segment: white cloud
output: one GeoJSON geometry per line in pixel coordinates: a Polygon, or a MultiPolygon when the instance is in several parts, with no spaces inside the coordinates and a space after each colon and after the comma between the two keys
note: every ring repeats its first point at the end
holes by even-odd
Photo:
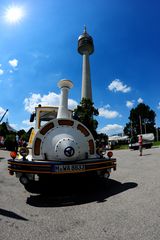
{"type": "Polygon", "coordinates": [[[32,127],[33,126],[34,128],[34,123],[29,121],[28,118],[27,120],[23,120],[22,123],[22,124],[32,127]]]}
{"type": "Polygon", "coordinates": [[[77,107],[78,103],[77,101],[76,103],[76,101],[72,99],[68,99],[68,105],[69,109],[73,110],[77,107]]]}
{"type": "Polygon", "coordinates": [[[4,70],[2,69],[0,69],[0,75],[3,75],[4,74],[4,70]]]}
{"type": "Polygon", "coordinates": [[[159,101],[157,108],[160,109],[160,103],[159,101]]]}
{"type": "Polygon", "coordinates": [[[18,65],[18,60],[16,59],[11,59],[13,60],[9,60],[8,63],[9,63],[11,67],[16,68],[18,65]]]}
{"type": "Polygon", "coordinates": [[[142,98],[138,98],[137,102],[139,103],[143,103],[143,99],[142,98]]]}
{"type": "Polygon", "coordinates": [[[0,108],[0,116],[2,116],[5,112],[6,110],[1,107],[0,108]]]}
{"type": "Polygon", "coordinates": [[[18,130],[24,129],[26,132],[31,128],[33,127],[34,129],[35,125],[35,122],[30,122],[30,120],[28,119],[24,120],[20,123],[22,124],[14,125],[12,126],[16,126],[14,128],[18,130]]]}
{"type": "Polygon", "coordinates": [[[111,135],[121,133],[123,130],[123,126],[122,125],[114,124],[109,124],[104,127],[98,130],[99,133],[104,133],[108,135],[111,135]]]}
{"type": "Polygon", "coordinates": [[[111,106],[108,105],[103,107],[102,107],[98,109],[99,113],[99,116],[104,117],[108,119],[112,119],[117,117],[121,117],[121,115],[116,111],[109,110],[107,109],[111,106]]]}
{"type": "Polygon", "coordinates": [[[23,120],[22,123],[22,125],[21,129],[25,129],[23,130],[28,131],[32,126],[34,129],[35,125],[35,120],[34,122],[30,122],[27,118],[27,120],[23,120]]]}
{"type": "MultiPolygon", "coordinates": [[[[60,94],[57,94],[53,92],[51,92],[47,95],[36,94],[34,92],[29,98],[25,98],[24,102],[25,110],[30,113],[34,111],[35,106],[38,106],[40,104],[43,106],[59,106],[60,100],[60,94]]],[[[78,104],[75,100],[71,99],[68,100],[68,105],[69,109],[73,109],[76,108],[77,104],[78,104]]]]}
{"type": "Polygon", "coordinates": [[[128,85],[123,85],[123,82],[120,81],[120,79],[116,79],[112,81],[108,87],[108,88],[110,91],[119,92],[127,93],[127,92],[131,91],[131,87],[126,86],[128,85]]]}
{"type": "Polygon", "coordinates": [[[15,130],[17,130],[18,129],[18,125],[13,123],[10,123],[12,124],[8,124],[15,130]]]}
{"type": "Polygon", "coordinates": [[[128,101],[130,100],[126,101],[126,105],[128,108],[132,108],[134,105],[134,100],[130,101],[128,101]]]}

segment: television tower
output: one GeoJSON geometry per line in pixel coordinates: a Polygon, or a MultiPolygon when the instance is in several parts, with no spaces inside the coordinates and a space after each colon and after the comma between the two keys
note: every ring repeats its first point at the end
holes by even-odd
{"type": "Polygon", "coordinates": [[[81,95],[81,99],[84,98],[90,99],[92,102],[92,90],[91,83],[90,70],[89,55],[91,55],[94,51],[94,46],[92,37],[87,33],[86,28],[85,26],[83,34],[79,36],[78,41],[78,52],[83,56],[82,73],[82,86],[81,95]]]}

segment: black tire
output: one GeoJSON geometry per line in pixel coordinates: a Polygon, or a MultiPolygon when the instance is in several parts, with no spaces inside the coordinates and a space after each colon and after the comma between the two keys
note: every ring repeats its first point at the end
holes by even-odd
{"type": "Polygon", "coordinates": [[[24,186],[24,187],[28,192],[33,193],[40,193],[40,191],[39,182],[33,181],[29,181],[29,183],[25,185],[24,186]]]}

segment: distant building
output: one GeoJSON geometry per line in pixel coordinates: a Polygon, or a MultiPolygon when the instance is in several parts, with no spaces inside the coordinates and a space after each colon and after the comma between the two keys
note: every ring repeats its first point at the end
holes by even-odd
{"type": "Polygon", "coordinates": [[[9,125],[8,118],[6,122],[6,127],[9,132],[13,132],[16,133],[18,131],[16,130],[12,127],[9,125]]]}

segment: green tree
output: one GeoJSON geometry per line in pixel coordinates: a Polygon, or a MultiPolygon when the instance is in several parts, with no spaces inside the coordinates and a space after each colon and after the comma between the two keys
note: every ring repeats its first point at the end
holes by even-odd
{"type": "Polygon", "coordinates": [[[19,138],[23,138],[23,137],[26,133],[24,129],[22,129],[18,131],[17,134],[19,138]]]}
{"type": "Polygon", "coordinates": [[[79,121],[85,125],[91,132],[93,135],[95,139],[97,135],[97,134],[96,130],[98,126],[98,124],[97,120],[95,120],[93,116],[98,116],[99,114],[98,109],[94,108],[93,103],[90,99],[83,98],[80,103],[80,105],[78,105],[76,109],[74,109],[73,113],[73,117],[74,119],[79,121]]]}
{"type": "Polygon", "coordinates": [[[96,143],[97,147],[100,146],[104,146],[108,144],[108,135],[107,135],[104,133],[99,133],[97,134],[96,143]]]}
{"type": "Polygon", "coordinates": [[[12,134],[7,135],[5,139],[5,143],[4,143],[7,150],[11,151],[15,151],[16,150],[17,152],[18,145],[16,141],[16,137],[14,133],[12,134]]]}
{"type": "Polygon", "coordinates": [[[28,142],[29,140],[30,135],[33,128],[34,127],[30,128],[27,132],[23,129],[22,129],[17,132],[17,134],[19,137],[19,139],[23,139],[21,140],[28,142]]]}
{"type": "Polygon", "coordinates": [[[5,136],[9,134],[9,131],[8,130],[5,122],[3,122],[0,126],[0,136],[2,136],[7,137],[5,136]]]}
{"type": "Polygon", "coordinates": [[[136,108],[132,108],[130,112],[129,121],[129,123],[127,123],[124,129],[124,133],[130,137],[133,136],[133,137],[139,134],[143,133],[154,133],[155,135],[155,119],[156,115],[154,111],[150,109],[150,107],[149,106],[144,104],[145,103],[139,103],[136,108]]]}

